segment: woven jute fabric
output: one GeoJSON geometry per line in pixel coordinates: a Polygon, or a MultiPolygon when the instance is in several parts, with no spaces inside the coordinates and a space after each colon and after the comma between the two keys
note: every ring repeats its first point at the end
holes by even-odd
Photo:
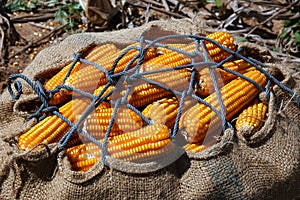
{"type": "MultiPolygon", "coordinates": [[[[0,114],[0,199],[164,199],[293,199],[300,195],[300,111],[290,95],[276,85],[270,94],[268,114],[263,127],[257,133],[244,129],[237,132],[227,129],[219,142],[200,153],[186,152],[172,163],[162,168],[157,167],[153,164],[141,164],[125,163],[108,157],[109,168],[99,162],[85,173],[72,171],[69,161],[63,151],[57,154],[58,144],[45,145],[36,150],[22,152],[17,149],[17,137],[34,124],[34,119],[25,123],[25,118],[36,108],[32,105],[38,104],[37,97],[26,83],[23,83],[23,93],[19,100],[12,100],[7,90],[1,95],[0,114]]],[[[43,81],[49,78],[73,59],[72,54],[80,52],[93,44],[109,42],[120,44],[130,44],[137,38],[141,36],[157,36],[153,34],[190,33],[195,34],[207,32],[200,28],[202,24],[196,24],[188,20],[172,20],[166,21],[153,22],[135,29],[103,33],[88,33],[72,35],[58,45],[49,47],[38,54],[34,60],[23,72],[29,79],[43,81]]],[[[295,91],[299,91],[300,83],[293,78],[289,69],[285,64],[276,61],[273,55],[263,48],[244,43],[240,45],[250,52],[256,52],[257,58],[266,62],[274,62],[275,64],[268,63],[268,72],[281,78],[281,82],[295,91]]],[[[264,93],[260,97],[264,99],[264,93]]]]}

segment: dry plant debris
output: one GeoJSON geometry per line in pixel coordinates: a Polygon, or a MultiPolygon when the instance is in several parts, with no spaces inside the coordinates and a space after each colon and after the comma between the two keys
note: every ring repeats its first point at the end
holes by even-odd
{"type": "Polygon", "coordinates": [[[5,86],[6,79],[9,74],[21,72],[31,61],[39,51],[48,46],[56,44],[69,35],[79,32],[95,32],[116,30],[119,29],[136,27],[154,20],[176,18],[189,18],[196,22],[200,22],[210,27],[233,34],[238,38],[239,42],[247,41],[265,46],[276,53],[281,59],[289,62],[293,62],[299,65],[300,60],[299,56],[300,34],[300,0],[285,1],[281,0],[270,1],[222,0],[143,0],[138,1],[134,0],[100,0],[88,1],[88,4],[82,0],[78,1],[54,1],[44,0],[42,1],[30,0],[23,1],[19,0],[6,0],[0,2],[1,9],[0,16],[0,93],[5,86]]]}

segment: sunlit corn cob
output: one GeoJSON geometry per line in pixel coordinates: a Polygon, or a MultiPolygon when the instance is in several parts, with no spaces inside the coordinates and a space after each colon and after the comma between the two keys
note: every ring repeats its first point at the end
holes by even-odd
{"type": "MultiPolygon", "coordinates": [[[[97,88],[102,85],[105,85],[107,82],[106,74],[95,67],[91,65],[90,65],[79,71],[73,75],[69,77],[66,81],[66,85],[68,85],[87,92],[92,92],[97,88]]],[[[121,58],[116,67],[113,73],[117,73],[123,71],[127,65],[129,61],[131,61],[139,52],[136,50],[130,50],[126,55],[121,58]]],[[[119,55],[121,53],[116,53],[112,58],[108,59],[104,57],[104,58],[96,62],[100,65],[100,66],[107,70],[111,69],[112,66],[115,60],[119,55]]],[[[146,50],[144,55],[146,60],[153,58],[156,54],[156,52],[154,48],[149,48],[151,49],[146,50]]],[[[135,62],[131,65],[133,66],[138,62],[135,62]]]]}
{"type": "MultiPolygon", "coordinates": [[[[106,56],[107,53],[110,54],[118,51],[115,45],[113,44],[107,44],[105,45],[97,46],[90,51],[85,58],[86,59],[94,62],[95,61],[99,59],[101,59],[101,57],[106,56]]],[[[61,84],[66,75],[72,64],[73,63],[71,63],[64,67],[55,75],[45,83],[44,88],[47,90],[51,90],[61,84]]],[[[78,61],[75,65],[73,69],[70,74],[70,75],[75,73],[79,69],[81,69],[87,65],[87,64],[78,61]]]]}
{"type": "MultiPolygon", "coordinates": [[[[147,126],[136,131],[128,132],[114,137],[110,137],[108,141],[107,148],[107,152],[111,157],[121,159],[125,161],[138,161],[140,162],[145,160],[158,158],[163,156],[170,151],[173,147],[169,138],[168,128],[163,125],[158,124],[156,125],[147,126]]],[[[66,153],[69,159],[74,170],[82,171],[86,171],[96,163],[99,159],[101,155],[101,151],[99,147],[92,143],[87,144],[83,144],[66,150],[66,153]]]]}
{"type": "MultiPolygon", "coordinates": [[[[97,96],[101,93],[105,86],[101,86],[97,88],[94,92],[94,96],[97,96]]],[[[113,88],[114,90],[114,85],[113,87],[112,85],[108,87],[105,91],[101,97],[103,97],[107,95],[113,88]]],[[[107,100],[111,100],[111,95],[106,99],[107,100]]]]}
{"type": "MultiPolygon", "coordinates": [[[[112,116],[114,108],[103,108],[94,113],[89,117],[87,118],[83,124],[83,128],[92,136],[97,139],[103,139],[108,129],[109,124],[112,119],[112,116]]],[[[122,133],[136,130],[142,127],[143,123],[143,122],[140,116],[138,115],[133,111],[127,108],[120,108],[117,110],[117,114],[115,118],[114,117],[114,122],[111,130],[109,135],[114,136],[122,134],[122,133]]]]}
{"type": "MultiPolygon", "coordinates": [[[[195,42],[190,42],[192,43],[188,43],[184,44],[182,43],[166,44],[167,46],[182,50],[190,53],[194,51],[195,49],[195,42]]],[[[165,47],[157,47],[157,50],[158,54],[167,54],[177,52],[169,48],[165,47]]]]}
{"type": "MultiPolygon", "coordinates": [[[[133,89],[128,98],[129,103],[136,107],[140,107],[148,104],[163,97],[167,96],[172,93],[152,84],[147,83],[143,81],[136,81],[133,85],[133,89]]],[[[191,74],[190,70],[186,69],[181,69],[179,70],[174,70],[146,75],[143,76],[152,81],[154,81],[174,90],[181,91],[186,88],[188,88],[191,74]]],[[[163,55],[157,57],[150,60],[143,65],[141,71],[144,72],[161,69],[167,69],[175,67],[179,65],[188,64],[190,60],[179,54],[175,54],[177,55],[172,57],[163,55]]],[[[120,93],[124,96],[125,91],[120,93]]]]}
{"type": "MultiPolygon", "coordinates": [[[[142,85],[135,87],[133,91],[128,97],[128,102],[135,107],[140,107],[148,104],[154,101],[162,98],[168,96],[172,95],[172,93],[157,86],[150,84],[142,84],[142,85]],[[135,91],[137,90],[138,92],[135,91]]],[[[126,91],[123,92],[123,96],[125,92],[126,91]]]]}
{"type": "MultiPolygon", "coordinates": [[[[183,133],[186,137],[187,141],[194,143],[202,141],[207,133],[208,129],[212,131],[219,129],[221,124],[219,119],[215,113],[209,108],[201,103],[199,103],[187,110],[183,117],[180,120],[180,127],[183,133]]],[[[258,95],[259,91],[253,84],[241,78],[237,78],[232,81],[223,87],[220,92],[222,100],[226,110],[226,120],[228,120],[238,113],[258,95]]],[[[261,73],[257,70],[253,70],[243,74],[256,82],[263,87],[266,85],[266,79],[265,75],[261,73]]],[[[215,107],[220,111],[220,107],[217,98],[216,93],[214,93],[203,99],[210,104],[215,107]]]]}
{"type": "Polygon", "coordinates": [[[238,131],[243,128],[250,131],[257,131],[261,126],[262,125],[266,115],[267,110],[267,106],[265,103],[261,102],[255,102],[248,107],[243,110],[241,114],[239,114],[239,115],[236,122],[236,130],[238,131]]]}
{"type": "MultiPolygon", "coordinates": [[[[191,58],[188,58],[190,57],[184,55],[177,52],[173,52],[171,53],[163,54],[151,59],[146,62],[145,61],[141,67],[140,72],[147,72],[155,70],[171,68],[191,63],[191,58]]],[[[182,69],[184,70],[180,70],[180,71],[184,71],[187,69],[182,69]]]]}
{"type": "MultiPolygon", "coordinates": [[[[234,38],[230,34],[223,32],[214,32],[216,33],[209,34],[205,37],[212,39],[219,43],[231,50],[235,51],[236,47],[234,43],[234,38]]],[[[204,40],[204,44],[209,55],[211,60],[215,62],[219,62],[223,60],[229,56],[230,54],[218,47],[212,43],[204,40]]],[[[186,44],[168,44],[171,46],[188,52],[191,53],[195,50],[195,44],[193,41],[192,43],[186,44]]],[[[167,53],[173,52],[172,50],[162,47],[158,47],[158,52],[167,53]]],[[[200,46],[199,49],[202,53],[202,49],[200,46]]]]}
{"type": "MultiPolygon", "coordinates": [[[[203,97],[208,95],[214,92],[214,88],[211,76],[208,68],[205,68],[198,73],[199,78],[199,81],[197,85],[196,94],[203,97]]],[[[213,73],[214,73],[216,82],[219,87],[221,87],[237,77],[237,76],[231,73],[225,71],[219,68],[215,69],[212,69],[213,73]]],[[[223,64],[223,67],[240,73],[244,73],[251,69],[251,64],[250,64],[243,60],[238,60],[234,61],[230,61],[223,64]]]]}
{"type": "MultiPolygon", "coordinates": [[[[20,150],[27,150],[40,143],[47,144],[57,142],[68,130],[70,128],[68,124],[60,118],[55,115],[52,115],[45,118],[19,137],[18,144],[20,150]]],[[[58,111],[72,122],[74,122],[74,116],[81,114],[88,105],[88,101],[83,100],[79,99],[75,99],[62,106],[58,111]]]]}
{"type": "Polygon", "coordinates": [[[206,148],[203,144],[195,143],[190,143],[188,144],[187,144],[183,147],[186,151],[199,152],[205,149],[206,148]]]}
{"type": "MultiPolygon", "coordinates": [[[[79,132],[75,132],[71,137],[66,146],[66,148],[68,148],[81,144],[86,141],[86,139],[82,137],[77,133],[79,132]]],[[[106,102],[103,102],[95,108],[94,112],[101,112],[102,109],[106,109],[111,108],[111,104],[110,104],[106,102]]],[[[78,120],[80,116],[81,115],[76,115],[75,117],[75,121],[78,122],[78,120]]]]}
{"type": "MultiPolygon", "coordinates": [[[[97,46],[90,51],[85,58],[86,59],[91,61],[94,62],[100,59],[104,56],[108,57],[108,55],[116,53],[118,50],[114,44],[107,44],[105,45],[97,46]]],[[[61,70],[49,80],[44,84],[45,91],[46,90],[52,90],[59,85],[61,85],[64,79],[72,64],[73,63],[70,63],[61,70]]],[[[67,99],[68,95],[65,95],[60,93],[56,93],[49,103],[51,105],[55,105],[59,104],[63,102],[67,99]]],[[[79,60],[75,65],[70,74],[71,75],[78,71],[80,69],[82,69],[88,65],[85,63],[81,63],[79,60]]]]}
{"type": "MultiPolygon", "coordinates": [[[[224,32],[216,32],[206,36],[206,37],[214,40],[219,43],[223,46],[226,47],[231,50],[235,51],[236,49],[236,47],[234,43],[234,39],[232,35],[228,33],[224,32]]],[[[207,41],[204,41],[205,46],[208,53],[212,61],[217,62],[219,62],[223,60],[229,56],[231,54],[218,47],[212,43],[207,41]]],[[[201,47],[200,50],[201,52],[201,47]]]]}
{"type": "MultiPolygon", "coordinates": [[[[152,120],[153,120],[154,124],[159,124],[157,123],[165,124],[169,129],[173,128],[177,114],[179,105],[178,99],[175,97],[165,97],[148,105],[143,111],[142,114],[146,117],[152,120]]],[[[184,103],[182,110],[183,114],[188,108],[192,106],[192,102],[195,103],[196,101],[189,100],[185,100],[184,103]]]]}
{"type": "MultiPolygon", "coordinates": [[[[143,84],[136,86],[130,94],[128,98],[128,102],[134,106],[136,107],[140,107],[148,104],[154,101],[170,95],[173,93],[171,92],[170,92],[160,87],[151,84],[145,83],[143,83],[143,84]]],[[[150,78],[149,79],[157,82],[169,88],[174,90],[181,91],[186,88],[188,88],[189,84],[190,73],[189,72],[183,73],[178,73],[173,71],[169,71],[171,72],[154,75],[150,78]]]]}

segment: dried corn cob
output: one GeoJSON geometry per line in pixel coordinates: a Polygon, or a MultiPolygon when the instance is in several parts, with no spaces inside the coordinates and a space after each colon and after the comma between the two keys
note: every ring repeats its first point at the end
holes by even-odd
{"type": "MultiPolygon", "coordinates": [[[[176,97],[165,97],[148,105],[143,111],[142,114],[146,117],[152,120],[153,120],[154,124],[159,124],[157,123],[165,124],[169,129],[173,128],[177,114],[178,110],[179,103],[176,97]]],[[[183,105],[182,112],[183,114],[191,105],[192,107],[192,102],[197,102],[195,101],[189,100],[185,100],[183,105]]]]}
{"type": "MultiPolygon", "coordinates": [[[[101,139],[104,138],[110,122],[112,120],[112,116],[114,108],[102,108],[104,109],[100,109],[85,120],[84,125],[84,129],[92,136],[97,139],[101,139]]],[[[127,108],[119,108],[112,127],[110,134],[110,136],[113,136],[118,135],[122,133],[136,130],[142,127],[143,123],[143,122],[140,116],[138,115],[133,111],[127,108]]]]}
{"type": "MultiPolygon", "coordinates": [[[[155,85],[139,81],[138,81],[133,84],[134,88],[132,92],[128,98],[129,103],[136,107],[140,107],[159,99],[167,96],[172,93],[166,90],[155,85]]],[[[188,88],[190,79],[191,73],[188,69],[182,69],[178,70],[174,70],[147,75],[143,76],[148,79],[159,83],[171,89],[175,90],[180,91],[186,88],[188,88]]],[[[176,67],[176,66],[190,63],[190,59],[188,59],[184,56],[180,54],[176,53],[173,57],[170,57],[169,54],[159,56],[150,60],[143,65],[141,71],[145,72],[155,70],[166,68],[165,69],[176,67]]],[[[125,91],[120,93],[124,96],[125,91]]]]}
{"type": "MultiPolygon", "coordinates": [[[[190,42],[192,43],[187,43],[183,44],[183,43],[166,44],[168,46],[175,48],[191,53],[195,50],[195,42],[190,42]]],[[[163,55],[166,54],[175,53],[179,53],[169,48],[165,47],[157,47],[157,51],[158,53],[163,55]]]]}
{"type": "MultiPolygon", "coordinates": [[[[69,77],[66,81],[66,85],[68,85],[87,92],[92,92],[97,88],[100,86],[105,85],[107,82],[106,76],[104,72],[102,72],[94,66],[90,65],[81,70],[80,70],[72,76],[69,77]]],[[[121,58],[116,67],[114,71],[116,73],[123,71],[127,65],[129,61],[133,59],[139,52],[136,50],[130,50],[126,55],[121,58]]],[[[112,66],[115,60],[119,55],[121,53],[117,53],[111,59],[107,61],[106,57],[100,61],[97,62],[99,65],[108,70],[111,69],[112,66]]],[[[145,53],[145,60],[147,60],[153,58],[156,54],[156,52],[154,48],[149,48],[145,53]]],[[[137,63],[135,62],[134,62],[132,66],[133,66],[137,63]]]]}
{"type": "MultiPolygon", "coordinates": [[[[226,47],[231,50],[235,51],[236,47],[234,44],[234,38],[229,34],[225,32],[216,32],[205,36],[208,38],[212,39],[221,44],[222,44],[222,46],[226,47]]],[[[219,62],[223,60],[229,56],[231,54],[218,47],[212,43],[207,41],[204,41],[204,42],[206,49],[206,50],[210,56],[211,60],[212,60],[215,62],[219,62]]],[[[201,47],[200,50],[201,52],[201,47]]]]}
{"type": "MultiPolygon", "coordinates": [[[[218,123],[220,120],[217,116],[215,112],[211,111],[212,110],[203,104],[199,103],[187,110],[184,116],[180,120],[180,128],[182,129],[182,133],[186,135],[188,141],[194,143],[201,142],[207,133],[208,129],[211,127],[212,131],[219,128],[218,123]]],[[[232,81],[223,87],[220,92],[222,100],[226,110],[226,119],[228,120],[236,114],[254,99],[258,95],[259,91],[253,84],[241,78],[237,78],[232,81]]],[[[246,73],[244,75],[255,81],[260,85],[264,87],[266,83],[266,79],[265,75],[261,73],[257,70],[253,70],[246,73]]],[[[209,103],[215,107],[220,110],[217,98],[216,93],[213,93],[204,100],[209,103]]]]}
{"type": "Polygon", "coordinates": [[[102,103],[95,108],[95,112],[99,112],[101,109],[105,109],[110,108],[113,106],[109,103],[104,101],[102,103]]]}
{"type": "Polygon", "coordinates": [[[187,144],[183,147],[186,151],[199,152],[205,149],[207,147],[203,145],[198,143],[190,143],[192,144],[187,144]]]}
{"type": "MultiPolygon", "coordinates": [[[[206,37],[216,41],[229,49],[235,51],[236,47],[234,43],[234,38],[230,34],[223,32],[214,32],[216,33],[208,34],[206,37]]],[[[230,54],[218,47],[212,43],[204,40],[204,44],[209,55],[212,61],[216,62],[220,62],[221,61],[228,57],[230,54]]],[[[168,44],[171,46],[188,52],[191,53],[195,50],[195,42],[188,44],[168,44]]],[[[164,53],[168,53],[173,52],[175,52],[171,50],[163,47],[158,47],[158,52],[164,53]]],[[[202,51],[202,47],[199,47],[199,50],[202,51]]]]}
{"type": "MultiPolygon", "coordinates": [[[[173,52],[171,53],[163,54],[151,59],[143,64],[141,67],[140,73],[141,72],[147,72],[155,70],[171,68],[178,66],[187,64],[191,63],[191,59],[188,57],[184,55],[177,52],[173,52]]],[[[185,70],[187,69],[183,69],[183,71],[185,70]]]]}
{"type": "MultiPolygon", "coordinates": [[[[57,142],[67,131],[70,128],[69,125],[60,118],[55,115],[47,117],[19,137],[18,145],[20,150],[27,150],[40,143],[47,144],[57,142]]],[[[79,99],[75,99],[62,106],[58,111],[62,114],[72,122],[74,122],[74,116],[82,113],[87,106],[89,102],[84,100],[79,99]]]]}
{"type": "MultiPolygon", "coordinates": [[[[94,96],[98,96],[102,91],[105,87],[106,86],[101,86],[97,88],[94,92],[94,96]]],[[[103,97],[109,93],[114,87],[115,86],[109,86],[103,94],[102,97],[103,97]]],[[[107,99],[107,100],[111,100],[111,96],[110,95],[107,99]]]]}
{"type": "MultiPolygon", "coordinates": [[[[136,131],[129,132],[124,134],[109,138],[107,146],[107,151],[109,155],[115,158],[123,159],[127,161],[134,161],[142,159],[149,159],[149,157],[155,158],[156,157],[160,157],[164,155],[165,151],[161,149],[167,147],[172,149],[171,140],[169,139],[168,128],[163,125],[158,124],[156,125],[147,126],[136,131]]],[[[99,160],[101,152],[99,147],[92,143],[76,146],[65,151],[69,159],[74,170],[86,170],[88,169],[99,160]]]]}
{"type": "MultiPolygon", "coordinates": [[[[208,68],[205,68],[198,73],[199,78],[199,82],[197,86],[196,94],[203,97],[208,95],[214,92],[214,88],[211,76],[208,68]]],[[[223,67],[240,73],[244,73],[250,70],[252,65],[243,60],[237,60],[235,61],[230,61],[223,64],[223,67]]],[[[237,77],[237,76],[231,73],[225,71],[219,68],[217,69],[212,69],[216,79],[217,85],[221,87],[237,77]]]]}
{"type": "MultiPolygon", "coordinates": [[[[146,83],[141,84],[135,87],[134,88],[131,94],[129,95],[128,100],[129,103],[136,107],[140,107],[148,104],[154,101],[170,95],[172,94],[172,93],[158,86],[156,86],[152,84],[146,83]]],[[[169,88],[174,90],[181,91],[186,88],[188,88],[189,84],[190,72],[184,73],[180,73],[172,71],[168,72],[157,75],[153,75],[149,79],[157,82],[169,88]]],[[[123,94],[125,93],[124,91],[123,94]]]]}
{"type": "MultiPolygon", "coordinates": [[[[104,56],[107,56],[107,54],[112,54],[118,51],[115,45],[113,44],[108,44],[104,45],[98,46],[91,50],[90,53],[84,58],[93,62],[94,62],[104,56]]],[[[66,66],[61,69],[63,70],[61,70],[49,80],[45,83],[44,88],[47,90],[51,90],[61,84],[66,75],[72,64],[73,63],[71,63],[66,66]]],[[[73,69],[70,74],[73,74],[80,69],[81,69],[87,65],[88,64],[82,63],[79,61],[80,62],[76,63],[73,69]]]]}
{"type": "MultiPolygon", "coordinates": [[[[140,107],[148,104],[154,101],[162,98],[168,96],[172,95],[172,93],[161,88],[157,86],[150,84],[142,84],[142,85],[135,87],[133,91],[128,97],[128,102],[135,107],[140,107]],[[144,88],[144,90],[140,89],[143,88],[144,88]],[[138,92],[135,91],[137,90],[138,92]]],[[[124,96],[125,91],[122,93],[124,96]]]]}
{"type": "Polygon", "coordinates": [[[246,130],[256,131],[260,128],[263,123],[267,110],[267,106],[265,103],[261,102],[254,102],[254,103],[249,106],[250,107],[245,108],[239,116],[236,122],[236,128],[238,132],[242,127],[248,129],[246,130]]]}
{"type": "MultiPolygon", "coordinates": [[[[98,46],[91,50],[91,52],[84,58],[93,62],[94,62],[101,58],[105,56],[106,57],[113,54],[117,52],[118,50],[114,44],[108,44],[104,45],[98,46]]],[[[47,90],[52,90],[59,85],[62,84],[63,80],[65,77],[70,68],[72,63],[71,63],[66,66],[49,80],[45,83],[44,88],[47,90]]],[[[49,103],[51,105],[55,105],[59,104],[63,102],[67,99],[68,95],[63,94],[59,93],[56,93],[49,103]]],[[[77,62],[72,70],[70,74],[71,75],[78,71],[80,69],[82,69],[87,66],[87,64],[79,62],[77,62]]]]}
{"type": "MultiPolygon", "coordinates": [[[[86,139],[81,137],[76,131],[71,137],[66,146],[66,148],[69,148],[77,145],[82,144],[82,142],[86,141],[86,139]]],[[[96,107],[94,112],[101,112],[101,109],[104,109],[111,108],[111,104],[110,104],[106,102],[102,102],[101,104],[96,107]]],[[[80,116],[81,115],[76,115],[75,117],[75,121],[77,122],[80,116]]]]}

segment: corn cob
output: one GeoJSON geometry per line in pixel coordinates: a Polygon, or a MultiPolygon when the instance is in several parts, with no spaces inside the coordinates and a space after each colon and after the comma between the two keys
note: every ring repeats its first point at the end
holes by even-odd
{"type": "MultiPolygon", "coordinates": [[[[105,86],[99,86],[94,92],[94,96],[97,96],[101,93],[105,86]]],[[[103,94],[102,97],[103,97],[109,93],[114,87],[115,86],[109,86],[103,94]]],[[[111,96],[110,95],[107,99],[107,100],[111,100],[111,96]]]]}
{"type": "MultiPolygon", "coordinates": [[[[178,49],[191,53],[192,52],[195,50],[195,42],[190,43],[185,44],[181,43],[167,44],[165,45],[178,49]]],[[[168,54],[176,52],[176,51],[173,50],[169,48],[165,47],[157,47],[157,50],[158,54],[168,54]]]]}
{"type": "Polygon", "coordinates": [[[188,144],[187,144],[183,147],[186,151],[199,152],[205,149],[207,147],[203,145],[198,143],[190,143],[188,144]]]}
{"type": "MultiPolygon", "coordinates": [[[[148,105],[143,111],[142,114],[146,117],[152,120],[153,120],[154,124],[159,124],[157,123],[165,124],[169,129],[173,128],[177,114],[179,105],[179,103],[176,97],[165,97],[148,105]]],[[[183,113],[191,106],[193,101],[191,100],[185,100],[183,105],[182,112],[183,113]]]]}
{"type": "Polygon", "coordinates": [[[98,112],[102,110],[100,109],[104,109],[111,108],[112,105],[107,102],[103,101],[102,103],[95,108],[95,112],[98,112]]]}
{"type": "MultiPolygon", "coordinates": [[[[207,132],[210,127],[212,131],[220,128],[220,120],[217,116],[215,112],[211,111],[212,110],[203,104],[199,103],[187,110],[184,116],[180,120],[180,128],[183,134],[187,136],[187,141],[194,143],[202,141],[207,133],[207,132]]],[[[241,78],[237,78],[232,81],[223,87],[220,92],[222,100],[226,110],[226,120],[229,120],[248,104],[258,95],[259,91],[253,84],[241,78]]],[[[244,75],[255,81],[260,85],[264,87],[266,83],[266,77],[261,73],[257,70],[253,70],[246,73],[244,75]]],[[[220,109],[217,98],[216,93],[213,93],[204,100],[219,110],[220,109]]]]}
{"type": "MultiPolygon", "coordinates": [[[[171,92],[165,90],[155,85],[139,81],[138,81],[133,84],[134,88],[132,92],[128,98],[129,103],[136,107],[140,107],[159,99],[167,96],[171,94],[171,92]]],[[[188,87],[190,79],[191,73],[188,69],[182,69],[178,70],[174,70],[148,75],[143,76],[148,79],[159,83],[171,89],[180,91],[188,87]]],[[[141,72],[144,72],[161,69],[167,69],[175,67],[179,65],[189,64],[191,60],[180,54],[176,52],[176,53],[162,55],[152,59],[142,65],[141,72]]],[[[120,93],[124,96],[125,91],[120,93]]]]}
{"type": "Polygon", "coordinates": [[[256,131],[260,128],[263,123],[267,110],[267,106],[265,103],[261,102],[254,102],[253,104],[243,110],[241,114],[239,115],[237,120],[236,123],[236,130],[238,131],[243,127],[248,129],[246,130],[256,131]]]}
{"type": "MultiPolygon", "coordinates": [[[[90,65],[81,70],[80,70],[72,76],[69,77],[66,81],[66,85],[68,85],[87,92],[92,92],[97,88],[100,86],[104,85],[107,83],[107,79],[105,73],[100,71],[100,70],[95,67],[91,65],[90,65]]],[[[126,66],[127,66],[128,62],[134,58],[139,52],[136,50],[130,50],[126,55],[121,58],[116,67],[114,71],[116,73],[123,71],[126,66]]],[[[115,60],[119,55],[121,53],[116,53],[112,58],[108,60],[105,58],[100,61],[97,62],[98,64],[107,70],[111,69],[112,66],[115,60]]],[[[147,60],[153,58],[156,54],[156,52],[154,48],[149,48],[145,53],[145,60],[147,60]]],[[[134,62],[133,66],[137,63],[135,62],[134,62]]]]}
{"type": "MultiPolygon", "coordinates": [[[[60,118],[55,115],[47,117],[43,120],[34,126],[25,133],[20,136],[18,141],[18,145],[20,150],[27,150],[40,143],[47,144],[57,142],[68,130],[70,128],[68,124],[60,118]]],[[[86,100],[76,99],[67,103],[58,110],[62,114],[72,122],[74,122],[74,116],[82,113],[89,103],[86,100]]]]}
{"type": "MultiPolygon", "coordinates": [[[[172,93],[158,86],[152,84],[146,83],[141,84],[135,87],[134,88],[131,94],[129,95],[128,100],[129,103],[136,107],[140,107],[148,104],[154,101],[170,95],[172,94],[172,93]]],[[[169,72],[165,72],[161,74],[157,75],[152,75],[149,79],[157,82],[169,88],[174,90],[181,91],[188,87],[189,85],[190,72],[182,73],[180,73],[175,71],[171,71],[169,72]]],[[[144,76],[147,77],[149,76],[144,76]]]]}
{"type": "MultiPolygon", "coordinates": [[[[104,45],[98,46],[91,50],[85,59],[89,60],[93,62],[97,61],[99,59],[104,56],[106,57],[117,52],[117,49],[115,45],[111,44],[108,44],[104,45]]],[[[49,80],[44,84],[44,88],[47,90],[52,90],[57,87],[57,86],[62,84],[63,80],[65,77],[70,68],[72,63],[71,63],[66,66],[49,80]]],[[[49,104],[51,105],[55,105],[59,104],[63,102],[67,99],[68,95],[63,94],[59,93],[55,93],[53,98],[50,100],[49,104]]],[[[87,66],[87,64],[79,62],[77,62],[72,70],[70,74],[71,75],[78,71],[80,69],[82,69],[87,66]]]]}
{"type": "MultiPolygon", "coordinates": [[[[161,88],[157,86],[150,84],[144,84],[134,88],[134,90],[128,97],[128,102],[135,107],[141,107],[161,98],[172,95],[172,93],[161,88]],[[140,89],[142,88],[146,88],[144,90],[140,89]],[[136,90],[139,90],[139,92],[134,91],[136,90]]],[[[123,95],[126,92],[122,92],[123,95]]]]}
{"type": "MultiPolygon", "coordinates": [[[[168,132],[168,128],[163,125],[158,124],[156,125],[147,126],[136,131],[129,132],[116,136],[109,138],[107,146],[107,151],[110,156],[114,158],[122,159],[126,161],[136,161],[142,159],[149,159],[149,157],[154,158],[163,156],[165,151],[160,151],[165,147],[172,147],[168,132]]],[[[76,146],[65,151],[69,159],[74,170],[86,170],[88,169],[99,160],[101,152],[99,147],[92,143],[76,146]]]]}
{"type": "MultiPolygon", "coordinates": [[[[212,39],[219,43],[231,50],[235,51],[236,47],[234,43],[234,38],[230,34],[223,32],[214,32],[216,33],[209,34],[205,37],[212,39]]],[[[217,62],[219,62],[223,60],[229,56],[230,54],[218,47],[212,43],[204,40],[204,44],[209,55],[212,61],[217,62]]],[[[191,53],[195,50],[195,42],[188,44],[168,44],[171,46],[188,52],[191,53]]],[[[175,51],[162,47],[158,47],[158,52],[165,53],[169,53],[173,51],[173,52],[175,51]]],[[[199,47],[199,51],[201,52],[203,51],[201,47],[199,47]]]]}
{"type": "MultiPolygon", "coordinates": [[[[110,54],[117,52],[117,49],[115,45],[113,44],[108,44],[104,45],[98,46],[91,50],[89,54],[84,58],[93,62],[99,59],[101,59],[101,57],[106,56],[107,53],[110,54]]],[[[73,63],[71,63],[64,67],[63,67],[61,71],[60,71],[49,80],[45,83],[44,88],[47,90],[51,90],[61,84],[66,75],[72,64],[73,63]]],[[[87,65],[88,64],[82,63],[80,61],[76,63],[73,69],[70,74],[70,75],[73,74],[80,69],[81,69],[87,65]]]]}
{"type": "MultiPolygon", "coordinates": [[[[229,34],[225,32],[216,32],[206,36],[206,37],[214,40],[219,43],[223,46],[226,47],[231,50],[235,51],[236,47],[234,44],[234,38],[229,34]]],[[[207,41],[204,41],[205,46],[208,53],[212,61],[216,62],[220,62],[226,58],[231,54],[227,52],[218,47],[212,43],[207,41]]],[[[201,47],[200,50],[201,52],[201,47]]]]}
{"type": "MultiPolygon", "coordinates": [[[[85,141],[87,140],[84,138],[76,132],[71,136],[71,137],[66,146],[66,148],[68,148],[81,144],[85,141]]],[[[106,109],[111,108],[111,105],[110,104],[106,102],[102,102],[100,105],[95,108],[94,112],[101,112],[101,109],[106,109]]],[[[75,117],[75,121],[77,122],[80,116],[81,115],[76,115],[75,117]]]]}
{"type": "MultiPolygon", "coordinates": [[[[112,120],[112,116],[114,108],[103,108],[94,113],[89,117],[85,120],[84,127],[88,133],[92,136],[97,139],[101,139],[104,138],[110,122],[112,120]]],[[[122,133],[136,130],[142,127],[143,123],[143,122],[139,115],[138,115],[133,111],[127,108],[119,108],[117,112],[117,114],[114,120],[114,123],[111,130],[110,135],[111,136],[122,134],[122,133]]]]}
{"type": "MultiPolygon", "coordinates": [[[[173,52],[171,53],[163,54],[151,59],[143,64],[141,67],[140,73],[141,72],[147,72],[155,70],[171,68],[178,66],[187,64],[191,63],[191,59],[188,57],[184,55],[177,52],[173,52]]],[[[184,72],[187,69],[183,69],[184,72]]]]}
{"type": "MultiPolygon", "coordinates": [[[[198,74],[199,78],[199,82],[197,86],[196,94],[202,97],[207,96],[212,93],[214,92],[214,88],[211,76],[210,75],[209,70],[210,69],[206,68],[201,70],[198,74]]],[[[243,60],[237,60],[235,61],[230,61],[223,64],[223,67],[240,73],[244,73],[250,69],[251,69],[251,64],[250,64],[243,60]]],[[[233,74],[225,71],[219,68],[217,69],[212,69],[216,79],[217,85],[220,86],[224,85],[228,83],[232,80],[236,78],[236,75],[233,74]]]]}

